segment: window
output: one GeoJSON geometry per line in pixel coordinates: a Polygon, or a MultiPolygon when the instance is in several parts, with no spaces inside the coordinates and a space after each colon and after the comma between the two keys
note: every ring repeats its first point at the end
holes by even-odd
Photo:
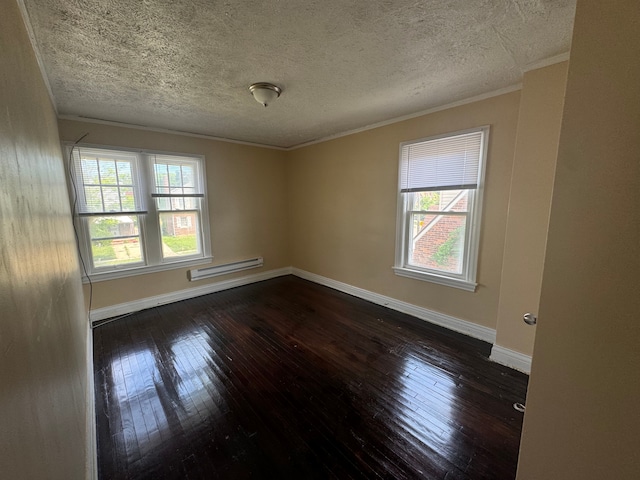
{"type": "Polygon", "coordinates": [[[89,275],[96,275],[100,278],[112,278],[200,263],[210,257],[208,218],[206,207],[204,159],[199,157],[81,146],[73,146],[72,165],[72,184],[81,252],[89,275]]]}
{"type": "Polygon", "coordinates": [[[399,188],[395,274],[430,281],[471,291],[475,290],[484,169],[488,131],[488,127],[404,143],[400,145],[399,188]]]}

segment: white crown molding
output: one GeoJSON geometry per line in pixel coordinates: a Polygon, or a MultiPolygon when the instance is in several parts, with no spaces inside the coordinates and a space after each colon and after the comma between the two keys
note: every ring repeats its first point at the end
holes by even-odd
{"type": "Polygon", "coordinates": [[[514,92],[522,89],[522,84],[518,83],[504,88],[436,107],[372,124],[359,128],[343,132],[300,144],[287,147],[281,147],[229,139],[220,137],[168,129],[152,127],[74,115],[58,115],[59,120],[66,120],[98,124],[163,133],[199,138],[215,141],[238,144],[283,151],[291,151],[343,137],[359,133],[434,113],[514,92]]]}
{"type": "Polygon", "coordinates": [[[484,100],[498,96],[514,92],[522,89],[522,83],[518,83],[507,87],[471,97],[454,102],[398,117],[372,124],[359,128],[321,138],[308,142],[286,148],[290,151],[321,143],[343,137],[382,127],[445,110],[484,100]]]}
{"type": "Polygon", "coordinates": [[[133,313],[141,310],[171,303],[225,290],[285,275],[291,274],[291,267],[287,267],[245,276],[233,279],[220,281],[197,287],[177,291],[127,302],[106,307],[91,310],[90,315],[91,322],[108,319],[133,313]]]}
{"type": "Polygon", "coordinates": [[[501,346],[494,343],[490,356],[490,360],[500,364],[527,374],[530,374],[531,368],[532,357],[501,346]]]}
{"type": "Polygon", "coordinates": [[[139,130],[198,138],[214,141],[228,143],[244,145],[253,147],[262,148],[285,151],[289,148],[238,140],[231,139],[209,135],[169,129],[133,124],[122,122],[106,120],[90,117],[74,115],[61,114],[57,116],[59,120],[67,120],[88,123],[98,124],[139,130]]]}
{"type": "MultiPolygon", "coordinates": [[[[163,133],[178,135],[215,141],[285,151],[290,151],[378,128],[411,119],[502,95],[522,89],[522,83],[515,84],[507,87],[439,106],[350,130],[296,145],[285,147],[263,144],[177,130],[147,126],[74,115],[63,115],[59,114],[51,86],[34,33],[26,7],[23,0],[16,0],[38,65],[54,111],[59,119],[121,127],[163,133]]],[[[526,65],[523,70],[524,73],[568,60],[571,52],[567,52],[526,65]]]]}
{"type": "Polygon", "coordinates": [[[438,312],[437,312],[357,287],[318,275],[296,268],[291,268],[291,273],[296,276],[334,289],[391,309],[397,311],[408,314],[439,326],[491,343],[495,342],[496,334],[495,330],[490,328],[486,327],[438,312]]]}
{"type": "MultiPolygon", "coordinates": [[[[457,101],[398,117],[321,138],[300,144],[287,147],[283,147],[249,142],[202,134],[126,123],[73,115],[58,115],[59,119],[114,126],[199,138],[216,141],[284,151],[291,151],[351,135],[431,114],[514,92],[522,89],[522,82],[513,85],[457,101]]],[[[528,64],[523,69],[523,73],[542,68],[558,63],[569,60],[570,52],[566,52],[561,54],[528,64]]],[[[33,39],[32,41],[40,66],[41,62],[33,39]]],[[[53,99],[48,81],[45,74],[45,81],[53,99]]],[[[41,66],[42,71],[44,76],[44,70],[41,66]]],[[[17,0],[21,4],[22,0],[17,0]]]]}
{"type": "Polygon", "coordinates": [[[526,65],[523,70],[524,73],[534,70],[539,69],[569,60],[570,56],[570,52],[564,52],[564,53],[543,59],[526,65]]]}
{"type": "Polygon", "coordinates": [[[17,4],[25,27],[39,68],[43,82],[44,82],[52,107],[56,115],[58,115],[58,110],[49,80],[45,69],[43,60],[35,36],[26,7],[23,0],[17,0],[17,4]]]}

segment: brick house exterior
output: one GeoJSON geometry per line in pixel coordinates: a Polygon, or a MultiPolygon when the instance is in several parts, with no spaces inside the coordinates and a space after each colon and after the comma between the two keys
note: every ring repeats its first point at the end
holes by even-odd
{"type": "Polygon", "coordinates": [[[195,212],[174,212],[169,222],[163,222],[162,227],[163,233],[166,235],[172,236],[191,235],[196,233],[197,220],[195,212]]]}
{"type": "MultiPolygon", "coordinates": [[[[459,262],[461,258],[456,254],[460,249],[461,242],[464,242],[466,216],[448,216],[441,214],[426,215],[413,239],[410,263],[422,267],[450,272],[460,273],[461,269],[459,262]]],[[[439,205],[434,205],[432,209],[440,212],[453,211],[467,211],[468,193],[455,191],[441,192],[439,205]]]]}

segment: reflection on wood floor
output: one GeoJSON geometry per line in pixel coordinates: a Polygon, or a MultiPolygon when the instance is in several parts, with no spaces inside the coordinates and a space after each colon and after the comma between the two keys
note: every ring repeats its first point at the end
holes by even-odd
{"type": "Polygon", "coordinates": [[[511,405],[524,401],[528,377],[488,361],[489,345],[299,278],[288,276],[147,310],[95,328],[94,340],[99,472],[101,479],[241,479],[246,478],[289,479],[341,478],[512,479],[515,473],[522,417],[511,405]]]}

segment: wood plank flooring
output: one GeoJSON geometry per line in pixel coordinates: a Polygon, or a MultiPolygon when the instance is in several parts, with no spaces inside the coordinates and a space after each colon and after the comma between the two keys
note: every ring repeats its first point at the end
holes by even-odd
{"type": "Polygon", "coordinates": [[[489,345],[290,275],[141,312],[94,328],[94,345],[99,475],[101,479],[318,479],[333,478],[372,479],[511,479],[515,476],[522,417],[512,406],[514,402],[524,402],[528,377],[488,361],[489,345]]]}

